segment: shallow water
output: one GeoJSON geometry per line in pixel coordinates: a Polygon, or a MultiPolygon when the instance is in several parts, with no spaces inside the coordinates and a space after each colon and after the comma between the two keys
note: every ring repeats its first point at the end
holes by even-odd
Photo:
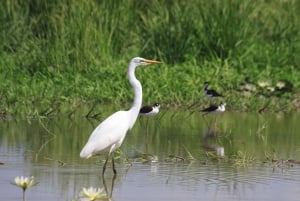
{"type": "MultiPolygon", "coordinates": [[[[81,189],[88,186],[107,188],[107,193],[112,195],[112,200],[119,201],[128,200],[132,201],[149,200],[241,200],[271,201],[282,200],[299,200],[300,194],[300,135],[299,114],[287,115],[264,115],[244,113],[235,113],[227,112],[216,117],[212,116],[202,117],[199,113],[162,111],[159,115],[149,119],[147,132],[147,119],[139,118],[135,126],[128,134],[120,150],[115,155],[116,159],[117,177],[113,181],[113,174],[109,163],[104,180],[100,175],[105,156],[92,158],[87,160],[79,158],[79,153],[93,128],[102,120],[88,120],[79,115],[74,118],[63,117],[50,119],[33,119],[0,121],[0,170],[0,200],[22,200],[22,190],[10,183],[16,176],[34,176],[39,183],[27,190],[27,200],[78,200],[81,189]],[[218,153],[212,150],[216,148],[222,151],[218,153]]],[[[101,116],[107,116],[108,112],[101,116]]]]}

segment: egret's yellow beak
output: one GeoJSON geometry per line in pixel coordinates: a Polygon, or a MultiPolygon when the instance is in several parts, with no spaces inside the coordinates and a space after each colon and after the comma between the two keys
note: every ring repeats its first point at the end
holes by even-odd
{"type": "Polygon", "coordinates": [[[147,63],[154,64],[159,64],[163,62],[152,60],[144,59],[143,61],[147,63]]]}

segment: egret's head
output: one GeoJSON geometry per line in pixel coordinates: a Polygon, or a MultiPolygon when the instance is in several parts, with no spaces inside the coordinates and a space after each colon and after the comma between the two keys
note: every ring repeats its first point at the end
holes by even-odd
{"type": "Polygon", "coordinates": [[[140,65],[156,64],[160,64],[161,63],[160,61],[150,60],[139,57],[136,57],[132,59],[131,62],[136,64],[137,66],[140,65]]]}

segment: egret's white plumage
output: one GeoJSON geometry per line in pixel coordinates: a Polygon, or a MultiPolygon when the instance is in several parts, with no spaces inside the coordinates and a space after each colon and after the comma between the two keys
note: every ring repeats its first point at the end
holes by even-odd
{"type": "Polygon", "coordinates": [[[103,167],[103,174],[104,174],[106,166],[107,161],[110,155],[112,155],[112,160],[114,173],[116,174],[116,171],[114,167],[113,152],[116,149],[120,147],[126,135],[127,131],[131,129],[136,121],[142,104],[142,87],[140,82],[136,79],[135,74],[135,70],[137,66],[152,64],[162,62],[152,60],[148,60],[140,57],[135,57],[130,61],[128,69],[128,78],[130,83],[133,88],[134,92],[134,100],[132,106],[129,110],[125,111],[119,111],[113,114],[106,119],[99,125],[95,129],[90,136],[86,144],[80,153],[80,157],[84,158],[88,158],[99,153],[104,150],[106,150],[109,152],[105,163],[103,167]]]}
{"type": "Polygon", "coordinates": [[[129,124],[129,120],[128,113],[125,111],[118,111],[110,116],[101,123],[92,133],[89,139],[87,144],[85,145],[80,154],[80,157],[84,158],[88,158],[99,153],[101,151],[106,150],[110,152],[108,153],[111,153],[121,145],[124,139],[126,132],[130,129],[129,124]],[[116,122],[120,121],[120,122],[116,124],[116,122]],[[124,120],[122,121],[119,120],[122,119],[124,120]]]}

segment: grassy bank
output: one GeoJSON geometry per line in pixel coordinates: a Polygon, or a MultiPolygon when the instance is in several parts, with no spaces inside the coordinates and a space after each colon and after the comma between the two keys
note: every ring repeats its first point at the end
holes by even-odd
{"type": "Polygon", "coordinates": [[[133,56],[142,56],[150,59],[154,58],[164,61],[163,65],[137,70],[137,77],[142,81],[144,88],[144,103],[150,103],[156,101],[169,105],[187,107],[196,102],[207,104],[203,96],[203,81],[210,81],[212,86],[226,95],[226,100],[230,108],[237,110],[257,110],[261,109],[290,111],[299,108],[300,68],[300,29],[299,16],[300,2],[295,0],[253,1],[218,0],[210,2],[200,0],[186,1],[110,1],[86,1],[82,2],[73,0],[51,1],[41,0],[12,2],[4,0],[0,7],[0,81],[0,112],[8,114],[44,115],[60,113],[62,109],[72,112],[77,106],[99,107],[102,103],[126,108],[131,103],[132,91],[126,79],[127,64],[133,56]],[[286,85],[282,88],[278,87],[281,82],[286,85]],[[267,86],[262,86],[262,82],[268,82],[267,86]]]}

